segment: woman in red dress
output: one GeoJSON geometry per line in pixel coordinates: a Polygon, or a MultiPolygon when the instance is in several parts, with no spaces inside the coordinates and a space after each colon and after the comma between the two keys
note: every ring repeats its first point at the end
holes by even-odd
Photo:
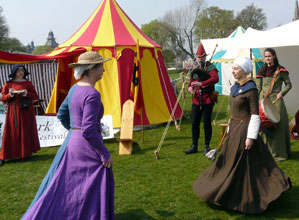
{"type": "Polygon", "coordinates": [[[7,109],[5,124],[2,141],[0,156],[0,166],[4,164],[6,159],[10,159],[25,158],[31,156],[32,153],[37,152],[40,148],[35,115],[32,101],[38,99],[37,93],[32,83],[26,78],[29,74],[23,64],[17,64],[13,66],[11,74],[9,76],[10,80],[6,82],[2,90],[2,102],[7,103],[8,108],[7,109]],[[27,102],[22,102],[26,99],[27,102]]]}

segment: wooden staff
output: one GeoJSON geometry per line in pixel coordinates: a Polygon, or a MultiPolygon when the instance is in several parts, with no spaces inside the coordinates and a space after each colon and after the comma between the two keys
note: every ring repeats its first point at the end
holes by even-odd
{"type": "Polygon", "coordinates": [[[218,150],[219,151],[220,150],[225,138],[227,135],[227,129],[226,127],[224,134],[223,134],[220,142],[217,148],[209,151],[206,155],[207,158],[213,162],[216,158],[218,150]]]}

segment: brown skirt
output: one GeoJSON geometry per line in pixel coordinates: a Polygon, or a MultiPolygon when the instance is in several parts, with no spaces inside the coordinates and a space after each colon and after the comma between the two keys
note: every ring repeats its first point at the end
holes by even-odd
{"type": "Polygon", "coordinates": [[[254,214],[264,212],[267,208],[268,204],[278,198],[283,192],[291,187],[291,181],[276,164],[271,154],[259,136],[250,150],[244,150],[245,140],[246,135],[236,134],[227,139],[217,160],[199,176],[193,185],[193,189],[198,196],[205,201],[211,203],[244,213],[254,214]]]}

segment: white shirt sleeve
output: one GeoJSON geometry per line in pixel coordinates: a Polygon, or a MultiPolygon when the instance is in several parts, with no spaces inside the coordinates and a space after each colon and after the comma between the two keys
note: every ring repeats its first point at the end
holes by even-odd
{"type": "Polygon", "coordinates": [[[247,138],[253,139],[257,139],[258,134],[260,126],[260,116],[255,114],[252,114],[250,120],[248,127],[247,134],[247,138]]]}

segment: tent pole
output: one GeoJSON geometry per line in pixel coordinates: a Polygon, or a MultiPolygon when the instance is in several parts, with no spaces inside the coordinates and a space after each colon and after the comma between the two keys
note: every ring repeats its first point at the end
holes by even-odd
{"type": "Polygon", "coordinates": [[[144,129],[143,116],[143,108],[141,108],[141,121],[142,135],[142,143],[144,140],[144,129]]]}
{"type": "MultiPolygon", "coordinates": [[[[253,61],[252,54],[252,48],[250,48],[250,60],[253,61]]],[[[253,78],[253,72],[251,70],[251,78],[253,78]]]]}

